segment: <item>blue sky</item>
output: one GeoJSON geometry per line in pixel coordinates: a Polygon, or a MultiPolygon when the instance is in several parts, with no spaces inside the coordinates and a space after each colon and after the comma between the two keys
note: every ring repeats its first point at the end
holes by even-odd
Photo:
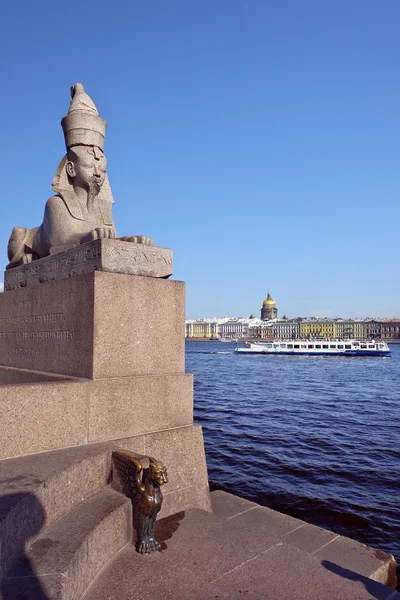
{"type": "Polygon", "coordinates": [[[0,24],[2,212],[0,238],[5,265],[7,240],[14,224],[32,227],[40,223],[53,176],[64,150],[60,121],[68,109],[70,84],[81,80],[108,124],[106,151],[115,203],[114,215],[119,235],[138,233],[153,236],[157,245],[174,249],[174,278],[187,281],[187,317],[257,314],[268,289],[275,298],[280,314],[330,316],[400,315],[399,236],[400,44],[398,34],[400,7],[398,0],[301,0],[240,0],[171,0],[64,3],[26,0],[8,6],[0,24]]]}

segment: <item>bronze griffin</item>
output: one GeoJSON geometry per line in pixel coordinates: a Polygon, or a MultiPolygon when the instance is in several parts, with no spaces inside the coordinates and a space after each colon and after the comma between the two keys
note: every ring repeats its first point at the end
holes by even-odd
{"type": "Polygon", "coordinates": [[[160,545],[155,538],[155,526],[157,515],[161,509],[163,497],[160,486],[168,482],[166,468],[162,462],[150,457],[143,457],[127,451],[113,451],[113,486],[118,488],[131,499],[133,507],[133,522],[137,537],[136,550],[142,554],[148,554],[159,549],[160,545]],[[142,460],[147,458],[150,466],[145,470],[142,460]]]}

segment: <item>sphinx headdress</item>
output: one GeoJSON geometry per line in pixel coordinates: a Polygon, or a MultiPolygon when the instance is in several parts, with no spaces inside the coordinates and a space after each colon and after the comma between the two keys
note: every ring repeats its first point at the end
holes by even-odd
{"type": "MultiPolygon", "coordinates": [[[[71,101],[68,113],[61,121],[67,151],[74,146],[81,146],[96,147],[103,151],[107,124],[105,120],[101,118],[93,101],[86,93],[81,83],[77,83],[71,87],[71,101]]],[[[79,207],[72,199],[73,187],[68,177],[65,167],[67,160],[66,154],[59,164],[52,183],[52,189],[59,194],[66,200],[66,204],[73,217],[84,220],[79,207]]],[[[104,222],[107,226],[113,224],[111,207],[114,202],[107,174],[97,197],[103,216],[104,222]]]]}

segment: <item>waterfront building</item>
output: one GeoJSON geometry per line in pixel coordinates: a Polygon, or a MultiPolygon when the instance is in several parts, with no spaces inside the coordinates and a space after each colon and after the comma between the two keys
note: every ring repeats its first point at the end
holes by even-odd
{"type": "Polygon", "coordinates": [[[261,320],[266,321],[277,319],[278,315],[278,311],[275,302],[268,291],[267,298],[263,302],[261,310],[261,320]]]}
{"type": "Polygon", "coordinates": [[[249,336],[249,328],[251,323],[254,319],[242,318],[236,318],[227,320],[219,324],[218,329],[218,337],[223,337],[227,338],[240,339],[245,338],[249,336]]]}
{"type": "Polygon", "coordinates": [[[366,319],[364,323],[365,338],[370,339],[381,338],[382,336],[382,322],[378,320],[372,319],[366,319]]]}
{"type": "Polygon", "coordinates": [[[300,337],[300,325],[298,320],[290,320],[286,319],[277,321],[272,324],[273,337],[283,339],[295,339],[300,337]]]}
{"type": "Polygon", "coordinates": [[[381,333],[381,338],[388,340],[392,339],[395,340],[400,340],[400,319],[383,319],[381,325],[382,328],[381,333]]]}
{"type": "Polygon", "coordinates": [[[337,319],[334,323],[334,337],[348,339],[363,339],[369,336],[366,335],[365,321],[359,319],[355,320],[351,319],[337,319]]]}
{"type": "Polygon", "coordinates": [[[218,337],[218,325],[220,321],[219,319],[197,319],[195,320],[187,320],[185,323],[185,334],[186,338],[201,338],[210,339],[218,337]]]}
{"type": "Polygon", "coordinates": [[[299,334],[300,338],[320,337],[327,338],[332,338],[336,337],[335,325],[335,321],[330,319],[322,318],[315,319],[313,318],[305,318],[300,321],[299,326],[299,334]]]}
{"type": "Polygon", "coordinates": [[[270,339],[274,337],[273,327],[274,321],[263,321],[260,319],[254,319],[249,325],[248,337],[252,339],[270,339]]]}

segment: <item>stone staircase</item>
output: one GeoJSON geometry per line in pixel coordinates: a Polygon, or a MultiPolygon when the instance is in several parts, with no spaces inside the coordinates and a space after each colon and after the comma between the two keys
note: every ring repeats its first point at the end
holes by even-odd
{"type": "Polygon", "coordinates": [[[80,598],[91,581],[110,559],[132,539],[132,512],[130,500],[108,486],[111,468],[111,449],[109,444],[93,445],[10,459],[0,462],[0,489],[1,591],[4,600],[14,598],[74,600],[80,598]]]}
{"type": "Polygon", "coordinates": [[[162,550],[149,556],[138,555],[132,543],[132,507],[129,499],[110,487],[111,455],[118,443],[102,443],[9,459],[0,462],[0,529],[1,557],[0,600],[143,600],[155,597],[190,600],[218,598],[261,598],[277,600],[302,599],[397,600],[400,596],[384,584],[394,584],[394,560],[386,554],[223,492],[212,492],[213,513],[198,509],[184,510],[157,521],[157,535],[162,550]]]}
{"type": "MultiPolygon", "coordinates": [[[[79,600],[99,571],[123,548],[132,542],[132,507],[129,499],[111,487],[112,451],[120,447],[138,452],[137,446],[143,447],[135,437],[130,439],[89,445],[18,457],[0,461],[0,596],[2,600],[79,600]]],[[[170,483],[166,485],[164,515],[171,514],[182,506],[188,508],[196,499],[196,485],[182,489],[178,475],[173,472],[170,483]],[[187,500],[186,495],[191,489],[192,498],[187,500]]],[[[190,483],[188,470],[183,469],[181,475],[186,483],[190,483]]],[[[189,441],[196,432],[196,428],[188,428],[189,441]]]]}

